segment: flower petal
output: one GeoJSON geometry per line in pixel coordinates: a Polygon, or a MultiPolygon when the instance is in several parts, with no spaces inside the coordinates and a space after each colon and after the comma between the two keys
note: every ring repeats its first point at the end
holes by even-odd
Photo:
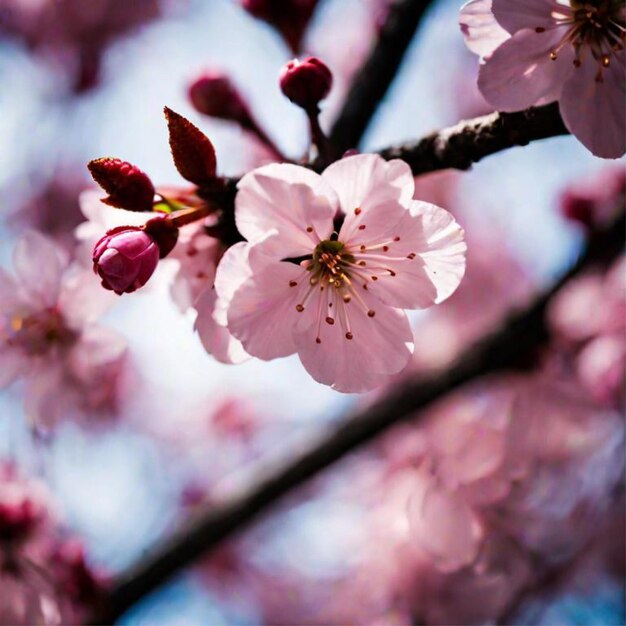
{"type": "Polygon", "coordinates": [[[410,209],[390,204],[380,212],[388,216],[387,224],[376,231],[373,239],[368,224],[365,230],[357,232],[350,242],[357,261],[366,264],[361,268],[363,277],[377,276],[375,281],[370,278],[366,283],[369,292],[390,306],[415,309],[426,308],[449,297],[459,285],[465,270],[465,253],[464,232],[450,213],[435,205],[419,201],[412,201],[410,209]]]}
{"type": "Polygon", "coordinates": [[[491,0],[470,0],[461,9],[460,13],[459,24],[467,46],[471,51],[483,57],[487,57],[502,43],[511,36],[496,20],[491,9],[492,4],[491,0]]]}
{"type": "MultiPolygon", "coordinates": [[[[333,314],[335,322],[331,325],[320,319],[318,307],[313,303],[304,313],[295,331],[295,342],[301,362],[314,379],[339,391],[353,393],[369,391],[385,383],[390,375],[396,374],[407,365],[413,350],[413,335],[406,315],[403,311],[382,305],[365,292],[363,299],[366,307],[376,312],[372,318],[354,300],[345,306],[340,298],[334,298],[333,314]],[[348,331],[352,334],[352,339],[345,338],[348,331]]],[[[322,310],[322,317],[327,313],[322,310]]]]}
{"type": "Polygon", "coordinates": [[[602,68],[602,81],[596,80],[600,68],[598,63],[590,57],[584,58],[581,66],[573,71],[564,86],[560,101],[560,109],[565,125],[572,134],[595,155],[604,158],[618,158],[626,152],[626,100],[625,57],[623,52],[611,56],[609,68],[602,68]]]}
{"type": "Polygon", "coordinates": [[[573,49],[568,44],[561,49],[556,60],[551,60],[550,53],[556,46],[565,33],[567,25],[544,33],[537,33],[528,29],[519,31],[499,47],[485,62],[480,68],[478,82],[479,89],[487,101],[493,106],[502,111],[516,111],[531,107],[548,94],[557,98],[561,88],[573,69],[573,49]]]}
{"type": "Polygon", "coordinates": [[[572,14],[571,8],[552,0],[493,0],[492,5],[493,14],[499,24],[510,33],[513,34],[522,29],[551,28],[557,23],[553,16],[554,12],[565,17],[572,14]]]}
{"type": "Polygon", "coordinates": [[[410,166],[401,160],[386,161],[376,154],[361,154],[345,158],[332,164],[322,173],[322,177],[331,184],[339,197],[340,207],[346,215],[339,239],[345,242],[364,220],[384,219],[383,215],[377,213],[374,219],[370,213],[383,205],[393,202],[408,205],[414,194],[414,181],[410,166]]]}
{"type": "Polygon", "coordinates": [[[233,335],[241,341],[247,353],[265,360],[269,360],[294,353],[296,349],[292,336],[292,330],[301,314],[296,311],[296,305],[300,299],[301,289],[289,286],[291,281],[298,282],[306,272],[299,265],[289,262],[278,262],[251,246],[249,252],[248,263],[252,275],[235,291],[227,311],[228,327],[233,335]]]}
{"type": "Polygon", "coordinates": [[[290,164],[271,164],[252,171],[244,176],[238,184],[235,214],[237,227],[242,235],[252,243],[256,243],[266,238],[269,232],[274,231],[273,245],[266,248],[266,253],[279,258],[295,257],[311,252],[319,240],[327,238],[332,231],[337,202],[334,192],[322,177],[303,167],[290,164]],[[307,233],[307,228],[313,229],[307,233]]]}
{"type": "Polygon", "coordinates": [[[240,242],[227,249],[217,267],[214,285],[217,298],[215,306],[215,320],[223,326],[227,326],[227,310],[235,293],[251,276],[252,272],[248,262],[249,253],[252,246],[246,242],[240,242]]]}
{"type": "Polygon", "coordinates": [[[19,376],[25,373],[29,367],[29,361],[27,357],[19,351],[14,349],[8,349],[0,344],[0,389],[7,387],[19,376]]]}
{"type": "Polygon", "coordinates": [[[24,293],[34,304],[49,307],[55,305],[59,294],[61,279],[65,264],[59,249],[48,239],[35,231],[31,231],[24,234],[18,241],[14,250],[13,261],[18,282],[24,293]]]}

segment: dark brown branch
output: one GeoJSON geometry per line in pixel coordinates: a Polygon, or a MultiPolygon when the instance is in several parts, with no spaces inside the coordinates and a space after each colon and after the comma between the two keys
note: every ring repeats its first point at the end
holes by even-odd
{"type": "Polygon", "coordinates": [[[561,118],[557,103],[540,107],[533,107],[524,111],[512,113],[494,113],[459,123],[455,126],[438,131],[420,140],[382,150],[378,153],[386,159],[400,158],[407,162],[415,175],[451,168],[462,170],[466,170],[485,157],[512,147],[526,145],[531,142],[568,133],[561,118]]]}
{"type": "Polygon", "coordinates": [[[358,146],[379,104],[384,97],[394,78],[422,18],[431,4],[431,0],[396,0],[389,9],[388,16],[369,57],[357,74],[346,97],[344,106],[334,124],[329,136],[330,142],[339,156],[348,149],[358,146]]]}
{"type": "Polygon", "coordinates": [[[384,397],[362,411],[355,414],[300,457],[285,467],[261,479],[246,492],[221,506],[207,510],[117,581],[102,604],[102,611],[93,618],[92,623],[112,623],[133,605],[182,569],[192,564],[226,538],[241,529],[282,497],[349,453],[397,423],[414,416],[416,412],[464,384],[487,374],[515,367],[549,338],[545,320],[546,305],[563,284],[594,263],[611,261],[623,250],[625,224],[622,218],[605,231],[596,234],[576,264],[548,291],[541,295],[527,309],[511,314],[499,329],[468,350],[445,371],[420,381],[407,381],[395,387],[384,397]]]}

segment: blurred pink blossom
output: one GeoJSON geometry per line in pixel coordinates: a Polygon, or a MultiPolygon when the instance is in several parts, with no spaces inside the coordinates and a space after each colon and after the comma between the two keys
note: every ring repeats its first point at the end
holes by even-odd
{"type": "Polygon", "coordinates": [[[623,92],[625,65],[623,37],[625,22],[625,10],[622,2],[611,0],[596,3],[566,2],[558,0],[536,0],[520,5],[519,0],[471,0],[462,8],[460,22],[468,47],[485,59],[477,79],[481,92],[490,104],[502,111],[514,111],[557,100],[566,127],[595,155],[606,158],[622,157],[626,149],[626,105],[623,92]]]}
{"type": "Polygon", "coordinates": [[[62,420],[110,409],[115,404],[117,384],[125,354],[125,341],[110,329],[96,325],[96,321],[111,304],[110,298],[97,284],[89,272],[69,263],[64,253],[45,237],[33,231],[23,235],[16,245],[13,256],[14,276],[0,268],[0,386],[5,387],[22,377],[26,385],[26,410],[32,420],[39,426],[47,428],[62,420]]]}

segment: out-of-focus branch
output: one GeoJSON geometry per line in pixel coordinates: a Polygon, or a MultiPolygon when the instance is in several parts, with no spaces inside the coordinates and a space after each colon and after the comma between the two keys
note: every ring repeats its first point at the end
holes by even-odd
{"type": "Polygon", "coordinates": [[[422,18],[431,4],[431,0],[396,0],[390,7],[387,17],[369,57],[365,62],[355,77],[347,95],[342,109],[335,121],[329,136],[330,143],[339,156],[348,149],[358,146],[379,104],[384,97],[394,78],[422,18]]]}
{"type": "Polygon", "coordinates": [[[451,168],[462,170],[466,170],[485,157],[512,147],[526,145],[531,142],[568,133],[561,118],[556,102],[542,107],[532,107],[526,110],[512,113],[494,113],[466,121],[462,121],[456,125],[433,133],[419,140],[381,150],[379,154],[387,160],[397,158],[405,160],[410,166],[415,175],[451,168]]]}
{"type": "Polygon", "coordinates": [[[117,581],[103,601],[100,612],[93,618],[92,623],[110,624],[137,602],[182,569],[190,565],[223,540],[242,528],[285,495],[346,455],[400,421],[413,417],[415,413],[464,384],[487,374],[516,367],[533,351],[548,341],[549,333],[545,321],[546,307],[555,293],[569,280],[591,265],[610,262],[623,250],[625,229],[623,210],[620,219],[609,228],[594,235],[576,264],[550,289],[539,296],[528,308],[511,314],[498,330],[487,336],[463,354],[446,370],[419,381],[409,380],[392,388],[388,394],[346,420],[336,429],[287,466],[261,478],[243,494],[234,496],[231,501],[205,511],[117,581]]]}

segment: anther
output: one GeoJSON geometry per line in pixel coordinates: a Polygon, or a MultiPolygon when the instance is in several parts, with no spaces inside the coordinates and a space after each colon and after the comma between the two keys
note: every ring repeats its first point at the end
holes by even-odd
{"type": "Polygon", "coordinates": [[[295,306],[297,312],[303,312],[304,310],[304,306],[301,304],[299,304],[295,306]]]}
{"type": "Polygon", "coordinates": [[[329,325],[334,325],[335,321],[333,317],[327,316],[325,320],[329,325]]]}
{"type": "Polygon", "coordinates": [[[361,214],[362,210],[361,208],[355,208],[354,212],[357,216],[361,214]]]}
{"type": "Polygon", "coordinates": [[[557,54],[555,51],[551,51],[550,54],[550,59],[554,61],[558,59],[557,54]]]}
{"type": "Polygon", "coordinates": [[[289,281],[289,286],[292,287],[296,287],[298,283],[297,282],[292,280],[293,281],[289,281]]]}
{"type": "Polygon", "coordinates": [[[610,63],[610,59],[608,55],[604,55],[602,58],[602,66],[606,68],[609,67],[610,63]]]}
{"type": "Polygon", "coordinates": [[[351,296],[347,294],[343,296],[343,300],[345,303],[349,303],[351,300],[351,296]]]}
{"type": "Polygon", "coordinates": [[[318,278],[314,277],[311,277],[309,281],[310,285],[314,286],[315,285],[318,283],[318,278]]]}
{"type": "Polygon", "coordinates": [[[367,315],[369,316],[367,317],[373,318],[375,315],[375,311],[373,310],[368,310],[367,315]]]}
{"type": "Polygon", "coordinates": [[[366,225],[362,224],[360,225],[359,225],[358,229],[360,230],[364,230],[366,227],[366,225]]]}
{"type": "Polygon", "coordinates": [[[362,260],[358,262],[358,265],[361,266],[366,266],[366,262],[363,260],[362,260]]]}
{"type": "Polygon", "coordinates": [[[312,230],[314,230],[312,226],[308,226],[306,229],[307,232],[310,233],[314,231],[312,230]]]}
{"type": "Polygon", "coordinates": [[[396,272],[390,269],[387,269],[387,270],[389,273],[391,277],[395,277],[396,276],[396,272]]]}
{"type": "Polygon", "coordinates": [[[539,34],[545,32],[545,28],[541,27],[536,27],[535,30],[535,32],[539,34]]]}
{"type": "Polygon", "coordinates": [[[316,340],[315,340],[317,344],[321,344],[321,338],[319,337],[317,337],[316,340]]]}
{"type": "Polygon", "coordinates": [[[360,251],[363,252],[365,252],[367,248],[366,247],[365,245],[361,245],[360,247],[360,251]]]}
{"type": "Polygon", "coordinates": [[[351,340],[353,339],[353,334],[351,332],[347,332],[345,335],[346,339],[351,340]]]}
{"type": "Polygon", "coordinates": [[[378,280],[378,276],[374,275],[371,278],[371,280],[376,281],[378,280]]]}
{"type": "Polygon", "coordinates": [[[412,260],[416,257],[416,254],[412,252],[413,253],[411,253],[407,255],[407,259],[412,260]]]}
{"type": "Polygon", "coordinates": [[[399,236],[395,236],[393,240],[395,242],[396,242],[400,241],[400,237],[399,236]]]}
{"type": "Polygon", "coordinates": [[[389,246],[385,246],[387,245],[383,246],[382,250],[385,252],[387,252],[389,250],[389,246]]]}

